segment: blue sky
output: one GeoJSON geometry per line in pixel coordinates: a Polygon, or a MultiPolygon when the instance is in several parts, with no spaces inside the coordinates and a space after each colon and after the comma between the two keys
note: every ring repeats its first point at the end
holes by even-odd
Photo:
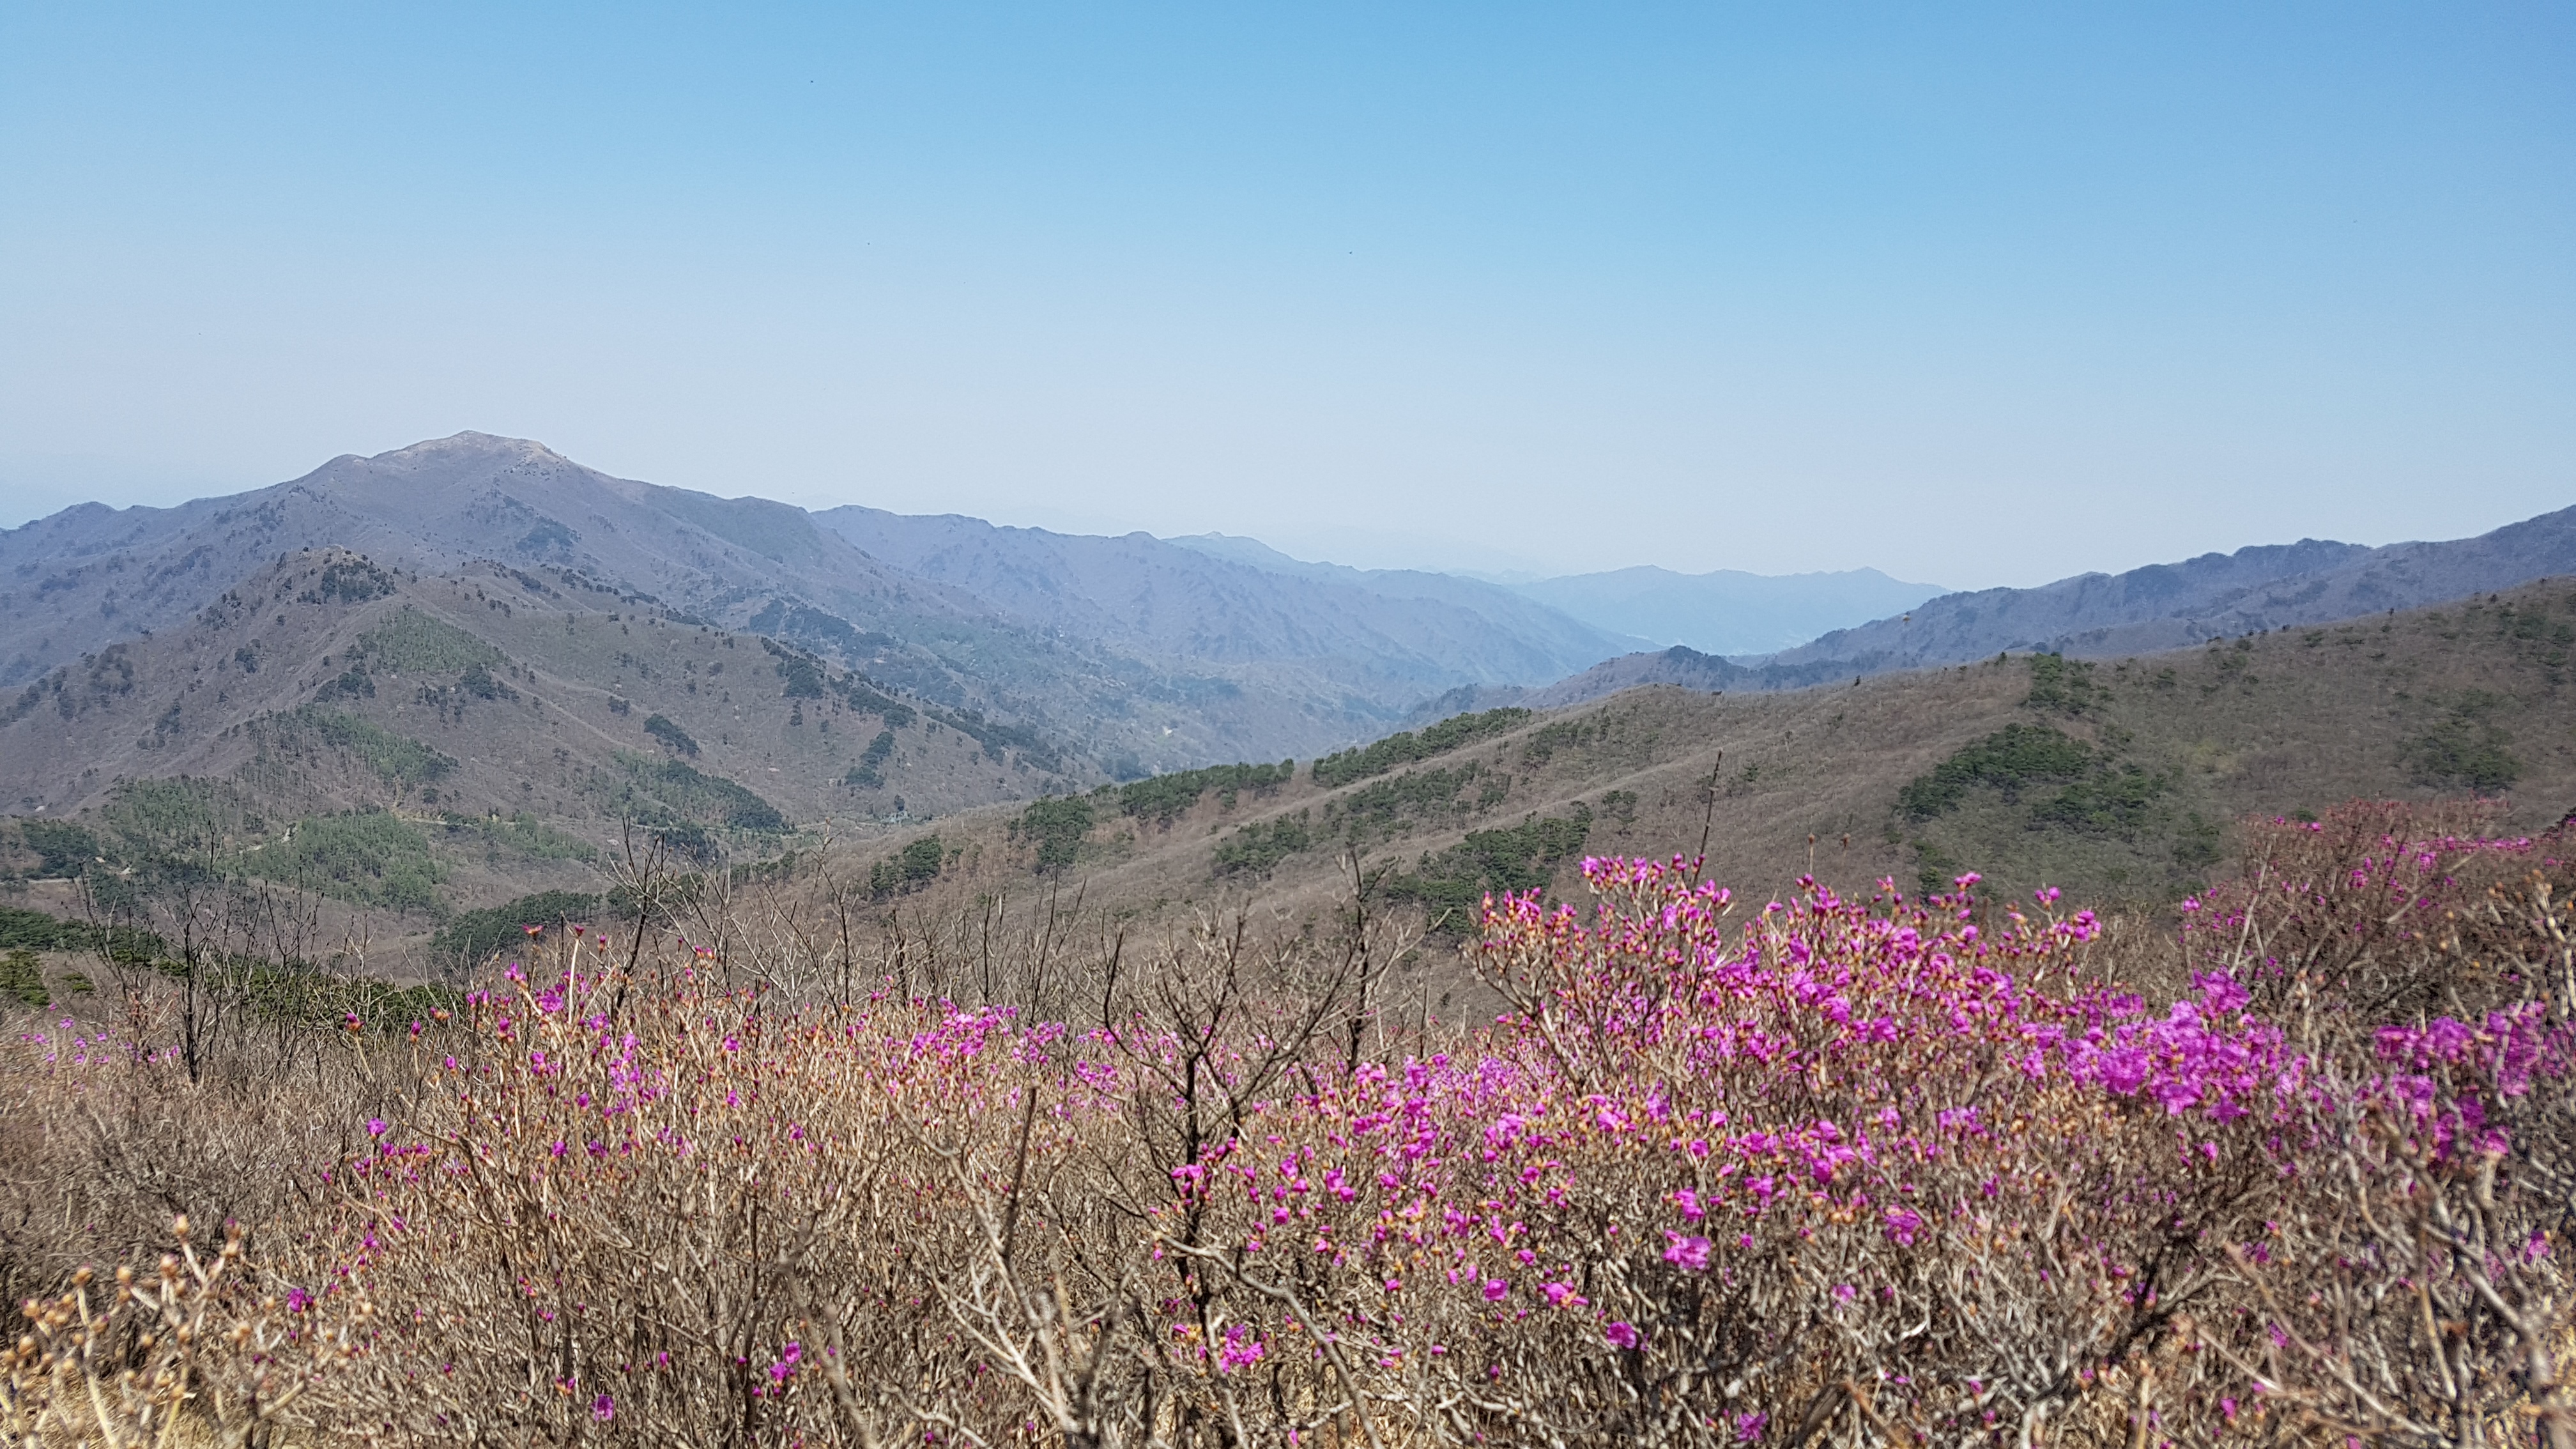
{"type": "Polygon", "coordinates": [[[2363,542],[2464,535],[2576,501],[2576,16],[2567,6],[830,6],[73,6],[19,0],[0,21],[0,525],[86,498],[157,503],[292,478],[328,458],[471,428],[536,438],[604,470],[694,488],[1102,531],[1232,532],[1341,561],[1574,571],[1641,563],[1778,572],[1868,565],[1953,586],[2018,583],[2311,534],[2363,542]]]}

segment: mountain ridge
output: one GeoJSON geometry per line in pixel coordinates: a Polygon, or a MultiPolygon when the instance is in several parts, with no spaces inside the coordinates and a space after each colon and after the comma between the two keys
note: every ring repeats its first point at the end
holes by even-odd
{"type": "Polygon", "coordinates": [[[860,548],[907,571],[963,588],[1015,617],[1063,620],[1075,610],[1098,636],[1123,647],[1237,662],[1268,660],[1316,662],[1339,652],[1385,658],[1389,668],[1441,689],[1463,682],[1535,682],[1616,654],[1628,641],[1474,580],[1318,565],[1292,573],[1231,559],[1141,532],[1118,536],[1070,535],[994,524],[962,515],[904,515],[850,504],[814,515],[860,548]],[[1385,607],[1386,600],[1409,600],[1422,606],[1410,611],[1385,607]],[[1291,617],[1295,602],[1308,605],[1309,617],[1291,617]]]}
{"type": "Polygon", "coordinates": [[[77,505],[0,534],[0,688],[18,686],[119,642],[178,627],[222,590],[302,548],[347,547],[389,567],[437,577],[481,564],[573,570],[625,599],[790,642],[930,702],[1042,731],[1112,775],[1329,751],[1386,733],[1431,699],[1461,689],[1541,688],[1646,643],[1499,584],[1423,570],[1364,570],[1291,559],[1251,539],[1056,534],[954,515],[904,516],[855,504],[816,513],[751,494],[729,497],[604,474],[534,441],[468,431],[370,455],[343,453],[282,484],[157,509],[77,505]]]}
{"type": "Polygon", "coordinates": [[[1535,606],[1522,607],[1481,672],[1449,670],[1440,657],[1454,643],[1499,632],[1461,617],[1410,642],[1385,627],[1363,640],[1349,632],[1276,669],[1188,648],[1145,650],[1151,639],[1108,627],[1077,635],[1059,617],[998,607],[977,594],[880,561],[801,509],[754,496],[731,499],[601,474],[531,441],[465,432],[368,457],[345,453],[297,479],[250,492],[159,509],[74,508],[0,534],[0,608],[15,622],[0,649],[0,687],[17,685],[116,642],[175,627],[225,587],[300,547],[349,546],[389,566],[440,575],[486,558],[510,567],[563,566],[714,624],[778,634],[950,708],[980,710],[1047,731],[1116,772],[1139,773],[1212,759],[1313,752],[1381,731],[1424,695],[1474,677],[1541,682],[1622,647],[1535,606]]]}
{"type": "Polygon", "coordinates": [[[387,567],[436,577],[479,566],[567,571],[621,601],[783,641],[919,700],[1052,741],[1041,752],[1119,778],[1227,761],[1321,754],[1459,709],[1514,702],[1549,708],[1652,682],[1702,689],[1790,689],[2019,651],[2107,657],[2435,602],[2576,570],[2576,507],[2460,540],[2370,547],[2310,539],[2016,588],[1945,593],[1770,653],[1729,654],[1684,643],[1653,650],[1624,625],[1667,635],[1705,615],[1713,629],[1795,631],[1833,611],[1928,590],[1869,569],[1771,578],[1722,570],[1691,576],[1646,567],[1509,585],[1422,570],[1367,570],[1295,559],[1248,537],[1059,534],[956,515],[901,515],[856,504],[814,513],[748,493],[736,498],[606,475],[534,441],[466,431],[370,456],[343,454],[284,484],[159,509],[80,504],[0,534],[0,688],[19,686],[122,641],[177,627],[222,590],[302,548],[353,548],[387,567]]]}
{"type": "Polygon", "coordinates": [[[2080,574],[2031,589],[1995,589],[1941,596],[1911,611],[1911,618],[1882,619],[1767,656],[1762,663],[1793,667],[1827,659],[1897,668],[1960,662],[1999,649],[2039,650],[2092,657],[2186,646],[2205,640],[2425,605],[2576,570],[2576,505],[2462,539],[2402,542],[2375,548],[2310,539],[2284,545],[2259,545],[2111,574],[2080,574]]]}
{"type": "Polygon", "coordinates": [[[1941,595],[1893,617],[1830,632],[1802,646],[1765,655],[1722,657],[1683,647],[1626,655],[1536,690],[1491,689],[1453,695],[1442,703],[1462,708],[1518,704],[1544,708],[1582,702],[1648,683],[1710,691],[1796,689],[1899,671],[1960,664],[2002,653],[2053,653],[2087,659],[2120,657],[2436,604],[2576,573],[2576,505],[2464,539],[2404,542],[2375,548],[2314,539],[2283,545],[2259,545],[2111,574],[2086,573],[2032,588],[2002,588],[1941,595]]]}

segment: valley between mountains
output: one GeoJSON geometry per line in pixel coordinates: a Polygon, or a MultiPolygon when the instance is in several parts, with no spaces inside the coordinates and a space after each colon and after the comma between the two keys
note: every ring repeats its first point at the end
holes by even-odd
{"type": "Polygon", "coordinates": [[[1457,929],[1486,890],[1566,890],[1584,854],[1707,854],[1717,878],[1774,890],[1805,870],[1847,889],[1890,877],[1912,892],[1973,869],[2016,892],[2051,883],[2094,901],[2164,909],[2225,870],[2240,816],[2322,810],[2351,797],[2489,796],[2512,826],[2536,830],[2576,807],[2576,718],[2565,689],[2576,615],[2576,509],[2461,542],[2372,549],[2308,542],[2033,589],[1936,596],[1872,572],[1788,580],[1630,572],[1529,585],[1302,563],[1238,539],[1091,538],[847,507],[822,514],[608,478],[531,443],[467,434],[371,458],[340,458],[290,485],[163,510],[82,507],[1,534],[0,868],[11,905],[61,919],[104,910],[93,867],[169,857],[308,901],[315,943],[396,978],[450,975],[510,917],[608,908],[621,867],[647,856],[694,880],[825,889],[883,921],[1067,897],[1143,919],[1260,898],[1266,910],[1319,911],[1356,882],[1436,935],[1457,929]],[[1782,653],[1725,657],[1657,643],[1698,618],[1705,637],[1839,624],[1782,653]]]}

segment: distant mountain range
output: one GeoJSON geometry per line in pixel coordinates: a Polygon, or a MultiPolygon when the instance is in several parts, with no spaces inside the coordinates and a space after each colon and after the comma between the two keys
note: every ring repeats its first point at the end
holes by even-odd
{"type": "MultiPolygon", "coordinates": [[[[1090,537],[852,506],[815,513],[751,496],[730,499],[607,476],[528,441],[465,433],[371,457],[341,456],[291,483],[162,509],[82,505],[0,534],[0,689],[59,688],[110,650],[189,628],[247,580],[311,571],[305,550],[347,550],[400,577],[406,601],[488,641],[528,675],[653,705],[656,677],[593,649],[559,659],[545,632],[500,631],[452,597],[511,578],[577,636],[618,614],[766,639],[871,697],[970,726],[999,771],[942,763],[937,809],[1203,764],[1312,756],[1464,707],[1571,704],[1645,682],[1729,690],[1787,688],[2020,650],[2112,655],[2443,600],[2576,570],[2576,508],[2462,541],[2372,549],[2314,540],[2021,589],[1945,594],[1871,570],[1779,577],[1639,568],[1508,585],[1428,571],[1357,569],[1293,559],[1249,538],[1090,537]]],[[[311,646],[286,672],[307,681],[368,622],[303,629],[281,610],[264,635],[248,615],[225,624],[255,656],[311,646]]],[[[290,708],[265,677],[215,691],[261,711],[290,708]]],[[[47,747],[48,771],[68,769],[82,750],[78,734],[47,747]]],[[[160,749],[131,756],[133,768],[158,768],[178,758],[160,749]]],[[[193,696],[183,714],[195,729],[209,702],[193,696]]],[[[909,749],[885,768],[938,755],[909,749]]]]}
{"type": "Polygon", "coordinates": [[[1444,596],[1410,599],[1281,576],[1148,539],[1076,539],[958,519],[897,520],[865,510],[839,510],[831,520],[754,497],[729,499],[610,477],[528,442],[467,433],[371,457],[343,456],[288,484],[162,509],[82,505],[0,534],[0,687],[26,684],[116,643],[179,627],[242,579],[302,548],[347,547],[388,568],[439,577],[482,562],[575,576],[629,602],[792,643],[910,697],[1038,731],[1077,773],[1129,775],[1212,760],[1308,755],[1382,732],[1424,696],[1464,684],[1539,684],[1636,646],[1501,589],[1454,579],[1444,596]]]}
{"type": "Polygon", "coordinates": [[[176,626],[108,644],[0,695],[0,813],[60,818],[108,807],[128,781],[181,781],[154,810],[262,816],[274,825],[351,810],[389,811],[458,841],[462,867],[498,851],[508,870],[528,872],[617,845],[621,818],[770,850],[793,827],[826,819],[942,815],[1096,774],[1035,733],[877,688],[792,646],[706,624],[564,567],[478,562],[432,577],[331,547],[294,548],[259,565],[176,626]]]}
{"type": "Polygon", "coordinates": [[[2576,572],[2576,506],[2457,541],[2403,543],[2375,548],[2318,540],[2208,554],[2178,564],[2151,565],[2115,575],[2088,573],[2027,590],[2006,588],[1943,595],[1887,618],[1826,633],[1810,642],[1765,656],[1722,658],[1684,647],[1622,656],[1540,690],[1459,690],[1434,709],[1481,707],[1503,702],[1549,707],[1597,698],[1646,683],[1674,684],[1704,690],[1797,688],[1892,671],[1963,663],[2010,650],[2108,658],[2439,603],[2576,572]]]}
{"type": "Polygon", "coordinates": [[[2044,650],[2085,657],[2107,657],[2199,643],[2205,640],[2436,603],[2576,571],[2576,506],[2456,541],[2401,543],[2375,548],[2316,540],[2209,554],[2171,565],[2151,565],[2115,575],[2088,573],[2032,589],[1997,589],[1947,595],[1902,615],[1828,633],[1766,661],[1782,668],[1829,661],[1885,670],[1964,661],[1998,650],[2044,650]]]}
{"type": "Polygon", "coordinates": [[[1520,593],[1597,627],[1717,655],[1762,654],[1795,647],[1853,623],[1898,614],[1948,591],[1937,587],[1900,581],[1874,569],[1772,576],[1725,570],[1693,575],[1644,566],[1556,578],[1512,586],[1520,593]]]}
{"type": "Polygon", "coordinates": [[[955,515],[911,516],[849,505],[815,514],[816,520],[877,561],[972,596],[1019,626],[1082,639],[1122,653],[1196,670],[1220,668],[1302,698],[1362,698],[1365,718],[1465,681],[1550,680],[1636,646],[1644,640],[1598,628],[1496,585],[1438,573],[1360,570],[1210,549],[1196,539],[1163,540],[1141,532],[1118,537],[1067,535],[955,515]]]}
{"type": "Polygon", "coordinates": [[[1394,570],[1367,571],[1294,559],[1252,539],[1219,534],[1173,538],[1170,543],[1277,573],[1313,580],[1341,582],[1398,597],[1481,597],[1505,589],[1610,635],[1660,646],[1678,644],[1717,654],[1760,653],[1792,647],[1830,631],[1898,612],[1946,592],[1938,587],[1896,580],[1874,569],[1773,576],[1730,570],[1688,575],[1652,566],[1508,583],[1489,583],[1447,574],[1394,570]]]}
{"type": "MultiPolygon", "coordinates": [[[[465,433],[371,457],[342,456],[287,484],[165,508],[75,507],[0,535],[0,688],[23,685],[117,643],[178,627],[239,581],[301,549],[348,548],[388,568],[439,578],[484,563],[565,573],[630,602],[789,643],[909,697],[1038,732],[1068,768],[1121,777],[1213,761],[1310,755],[1385,733],[1429,698],[1461,688],[1536,688],[1660,640],[1600,621],[1613,613],[1450,574],[1303,563],[1244,539],[1069,536],[957,516],[911,517],[853,505],[816,514],[756,497],[725,498],[606,476],[529,441],[465,433]]],[[[1737,575],[1732,598],[1762,638],[1793,614],[1823,626],[1865,621],[1885,602],[1860,575],[1838,611],[1815,579],[1781,580],[1782,600],[1765,600],[1760,579],[1737,575]]]]}

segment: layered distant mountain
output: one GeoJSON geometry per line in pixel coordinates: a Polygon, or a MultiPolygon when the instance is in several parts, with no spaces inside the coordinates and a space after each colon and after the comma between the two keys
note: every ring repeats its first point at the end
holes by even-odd
{"type": "Polygon", "coordinates": [[[1516,591],[1602,629],[1718,655],[1760,654],[1792,648],[1830,632],[1902,612],[1946,592],[1935,586],[1899,581],[1875,569],[1768,576],[1730,570],[1688,575],[1649,565],[1606,572],[1559,577],[1514,586],[1516,591]]]}
{"type": "Polygon", "coordinates": [[[61,817],[102,806],[133,781],[186,781],[185,809],[268,817],[272,824],[354,810],[394,812],[460,845],[459,865],[496,851],[526,872],[616,846],[621,819],[636,819],[711,849],[720,840],[768,851],[791,829],[820,820],[941,814],[1089,779],[1097,772],[1039,735],[878,687],[782,643],[707,624],[564,568],[479,562],[436,576],[387,567],[348,549],[299,547],[261,563],[177,626],[114,642],[0,695],[0,813],[61,817]]]}
{"type": "Polygon", "coordinates": [[[855,619],[902,621],[917,629],[969,627],[990,613],[969,597],[892,571],[818,527],[799,509],[752,498],[728,500],[609,477],[563,458],[539,444],[469,432],[372,457],[343,456],[288,484],[161,509],[83,504],[0,535],[0,686],[14,684],[111,643],[181,623],[250,572],[297,548],[338,547],[364,554],[385,566],[440,574],[477,559],[571,568],[632,594],[713,615],[755,613],[781,591],[855,619]]]}
{"type": "MultiPolygon", "coordinates": [[[[532,442],[466,433],[371,457],[341,456],[292,483],[168,508],[76,507],[0,535],[0,688],[28,685],[112,647],[182,627],[243,580],[306,549],[343,548],[407,577],[440,578],[490,566],[520,570],[581,607],[643,606],[681,620],[772,637],[903,697],[1027,732],[1072,780],[1223,761],[1311,755],[1383,733],[1425,698],[1454,688],[1541,685],[1641,644],[1494,586],[1435,574],[1286,573],[1139,536],[1095,539],[850,507],[823,517],[755,497],[729,499],[606,476],[532,442]]],[[[992,787],[1009,794],[1041,786],[1004,777],[992,787]]]]}
{"type": "MultiPolygon", "coordinates": [[[[1425,873],[1516,841],[1662,840],[1695,796],[1672,783],[1724,749],[1735,794],[1773,777],[1843,791],[1827,813],[1761,810],[1836,839],[1929,749],[1915,680],[1855,691],[1855,677],[2043,649],[2099,657],[2373,615],[2194,662],[2246,709],[2258,677],[2229,660],[2262,657],[2263,709],[2339,708],[2343,694],[2277,693],[2278,679],[2332,657],[2396,692],[2374,727],[2441,731],[2465,709],[2383,659],[2382,622],[2423,649],[2510,653],[2525,678],[2556,680],[2567,649],[2563,590],[2451,611],[2449,601],[2576,571],[2576,508],[2461,541],[2374,549],[2313,541],[2020,589],[1939,596],[1871,571],[1780,579],[1631,570],[1512,586],[1430,572],[1356,569],[1292,559],[1248,538],[1088,537],[848,506],[823,513],[612,478],[529,442],[468,433],[371,457],[341,456],[291,483],[168,509],[80,506],[0,534],[0,815],[0,878],[88,859],[96,842],[168,836],[210,844],[234,872],[328,898],[355,940],[420,937],[457,907],[547,890],[595,898],[608,860],[665,851],[690,869],[770,859],[836,838],[930,839],[1013,861],[1020,801],[1090,791],[1135,890],[1293,867],[1317,882],[1332,839],[1303,813],[1332,787],[1306,771],[1222,771],[1113,792],[1112,783],[1185,767],[1315,756],[1469,709],[1571,706],[1642,685],[1686,685],[1552,721],[1487,715],[1472,758],[1377,792],[1483,844],[1405,856],[1425,873]],[[1767,655],[1727,655],[1661,639],[1776,639],[1885,604],[1896,614],[1767,655]],[[1872,719],[1839,747],[1862,765],[1801,763],[1806,734],[1872,719]],[[1704,698],[1831,684],[1832,704],[1704,698]],[[1718,736],[1721,707],[1783,728],[1718,736]],[[2443,604],[2411,624],[2380,613],[2443,604]]],[[[2560,767],[2536,729],[2545,695],[2496,704],[2496,740],[2518,729],[2536,780],[2560,767]]],[[[1950,672],[1957,697],[2003,708],[2017,665],[1950,672]]],[[[2351,780],[2380,790],[2403,752],[2381,741],[2351,780]]],[[[2158,686],[2131,670],[2118,688],[2157,708],[2158,686]]],[[[2455,693],[2504,674],[2450,671],[2455,693]]]]}
{"type": "Polygon", "coordinates": [[[1361,697],[1371,710],[1409,707],[1422,697],[1467,683],[1543,682],[1636,647],[1642,640],[1592,626],[1498,586],[1436,573],[1354,569],[1295,561],[1241,539],[1268,559],[1208,549],[1198,539],[1163,540],[1142,532],[1109,538],[1000,526],[960,515],[914,516],[849,505],[813,516],[872,557],[909,574],[964,592],[1022,626],[1086,639],[1139,658],[1226,669],[1298,694],[1361,697]]]}
{"type": "Polygon", "coordinates": [[[2376,548],[2319,540],[2249,548],[2113,574],[2088,573],[2034,588],[1951,593],[1858,627],[1835,630],[1797,647],[1762,656],[1725,658],[1684,647],[1623,656],[1540,690],[1463,690],[1438,703],[1448,709],[1511,702],[1547,707],[1597,698],[1641,684],[1662,683],[1707,690],[1796,688],[1903,669],[1962,663],[2008,651],[2106,658],[2434,604],[2576,572],[2576,506],[2460,540],[2403,543],[2376,548]]]}
{"type": "Polygon", "coordinates": [[[2041,650],[2091,658],[2138,653],[2242,634],[2427,605],[2576,571],[2576,506],[2457,541],[2401,543],[2377,548],[2314,540],[2207,554],[2181,563],[2143,567],[2112,576],[2091,572],[2032,589],[1996,589],[1942,596],[1902,615],[1835,632],[1769,657],[1766,663],[1789,669],[1828,662],[1879,670],[1961,662],[2004,650],[2041,650]]]}
{"type": "Polygon", "coordinates": [[[1900,611],[1946,592],[1936,586],[1900,581],[1874,569],[1773,576],[1730,570],[1689,575],[1651,566],[1505,583],[1434,572],[1360,569],[1295,559],[1252,539],[1215,533],[1174,538],[1167,543],[1286,576],[1355,588],[1403,600],[1436,600],[1496,618],[1518,617],[1502,602],[1508,595],[1539,604],[1606,636],[1657,645],[1677,644],[1716,654],[1756,653],[1795,646],[1825,633],[1900,611]]]}
{"type": "MultiPolygon", "coordinates": [[[[371,457],[341,456],[292,483],[168,508],[76,507],[0,535],[0,685],[56,701],[117,644],[148,675],[157,651],[133,647],[195,626],[251,578],[312,569],[304,551],[344,550],[395,576],[413,603],[482,638],[527,676],[607,690],[651,713],[666,680],[616,655],[557,658],[545,630],[502,639],[482,613],[436,602],[505,578],[574,634],[635,619],[772,640],[776,699],[821,669],[847,713],[866,697],[967,732],[993,770],[971,767],[924,746],[854,770],[893,793],[906,762],[940,759],[940,784],[914,793],[942,809],[1179,767],[1321,754],[1453,710],[1509,702],[1568,704],[1648,682],[1712,689],[1779,689],[2033,649],[2102,657],[2451,599],[2576,570],[2576,508],[2461,541],[2372,548],[2311,540],[2029,588],[1940,595],[1871,570],[1780,578],[1639,568],[1509,586],[1434,572],[1357,569],[1293,559],[1248,538],[1089,537],[852,506],[817,514],[752,496],[730,499],[607,476],[527,441],[465,433],[371,457]]],[[[309,682],[348,641],[299,632],[294,609],[274,609],[266,632],[249,616],[227,617],[238,649],[309,682]]],[[[216,689],[232,713],[289,707],[261,683],[216,689]]],[[[247,723],[208,709],[199,687],[178,718],[217,732],[247,723]]],[[[77,730],[47,748],[52,779],[86,755],[77,730]]],[[[156,768],[178,758],[156,746],[128,763],[156,768]]]]}

